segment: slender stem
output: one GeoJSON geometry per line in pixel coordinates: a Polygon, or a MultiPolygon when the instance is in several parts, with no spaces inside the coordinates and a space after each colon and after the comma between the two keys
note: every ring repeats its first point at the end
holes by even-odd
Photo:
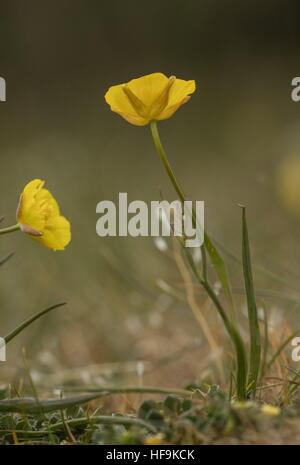
{"type": "Polygon", "coordinates": [[[185,254],[197,281],[201,284],[214,304],[223,322],[229,336],[234,346],[236,354],[237,366],[237,394],[239,399],[241,400],[246,398],[246,388],[247,366],[247,360],[245,351],[243,341],[239,333],[234,324],[230,320],[227,316],[225,311],[217,296],[207,281],[204,281],[200,275],[196,267],[193,259],[190,253],[184,248],[185,254]]]}
{"type": "Polygon", "coordinates": [[[62,306],[66,305],[66,302],[62,302],[53,305],[49,307],[44,310],[37,313],[28,319],[24,321],[16,328],[4,337],[5,343],[7,344],[22,331],[32,323],[39,318],[54,309],[62,306]]]}
{"type": "MultiPolygon", "coordinates": [[[[246,398],[246,386],[247,364],[246,356],[242,339],[233,322],[228,319],[224,309],[215,293],[209,284],[207,278],[207,267],[205,246],[209,250],[213,248],[213,246],[209,238],[205,233],[205,238],[204,243],[201,247],[202,261],[202,274],[201,277],[189,253],[187,253],[188,260],[196,278],[206,291],[208,295],[216,307],[235,348],[237,360],[237,390],[238,398],[242,399],[246,398]]],[[[171,167],[160,139],[156,121],[151,121],[150,126],[152,135],[156,149],[164,166],[172,184],[174,187],[181,201],[184,202],[186,198],[184,192],[177,179],[171,167]]],[[[194,222],[196,223],[196,216],[194,208],[192,212],[194,222]]],[[[229,291],[225,285],[226,292],[229,293],[229,291]]]]}
{"type": "MultiPolygon", "coordinates": [[[[156,121],[152,121],[150,124],[151,131],[154,143],[157,151],[159,155],[165,169],[174,188],[178,195],[182,203],[187,199],[184,192],[172,169],[165,151],[160,138],[156,121]]],[[[201,245],[202,264],[202,268],[203,280],[207,282],[207,262],[206,257],[205,244],[201,245]]],[[[193,221],[196,225],[196,215],[193,207],[192,214],[193,221]]]]}
{"type": "Polygon", "coordinates": [[[0,235],[3,234],[5,234],[16,231],[20,229],[20,224],[18,223],[14,225],[6,228],[0,229],[0,235]]]}
{"type": "Polygon", "coordinates": [[[247,222],[246,219],[246,209],[242,205],[242,255],[244,279],[247,303],[250,338],[250,358],[248,380],[248,385],[249,391],[252,390],[254,394],[261,367],[261,339],[258,314],[255,295],[252,271],[250,249],[249,243],[247,222]]]}
{"type": "MultiPolygon", "coordinates": [[[[226,298],[228,302],[231,315],[232,324],[237,324],[236,317],[235,308],[229,281],[227,276],[227,272],[225,264],[223,260],[211,241],[209,236],[204,232],[204,243],[201,247],[202,263],[202,270],[203,280],[207,282],[207,268],[206,251],[208,252],[214,268],[216,272],[224,290],[226,298]]],[[[152,121],[150,124],[152,134],[155,146],[171,181],[182,202],[185,200],[186,196],[175,175],[171,167],[160,139],[156,121],[152,121]]],[[[197,220],[194,207],[192,210],[192,218],[195,225],[197,226],[197,220]]]]}
{"type": "Polygon", "coordinates": [[[182,202],[185,200],[185,195],[182,188],[177,180],[175,175],[168,160],[166,153],[161,142],[158,130],[156,121],[151,121],[150,126],[155,146],[163,164],[172,183],[179,197],[182,202]]]}
{"type": "Polygon", "coordinates": [[[63,388],[62,391],[65,392],[102,392],[100,391],[108,392],[113,394],[126,393],[141,393],[164,394],[173,394],[183,396],[191,396],[195,392],[191,391],[182,389],[170,388],[164,388],[148,386],[135,386],[113,387],[105,387],[101,388],[96,386],[96,387],[69,388],[63,388]]]}

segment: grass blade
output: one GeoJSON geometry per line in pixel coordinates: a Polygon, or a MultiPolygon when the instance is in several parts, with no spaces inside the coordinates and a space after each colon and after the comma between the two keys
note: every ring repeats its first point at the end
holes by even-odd
{"type": "Polygon", "coordinates": [[[205,234],[204,239],[204,244],[219,280],[223,289],[227,302],[229,306],[232,322],[236,322],[235,309],[234,302],[230,283],[227,270],[225,263],[223,259],[213,244],[211,240],[207,234],[205,234]]]}
{"type": "Polygon", "coordinates": [[[10,253],[0,259],[0,266],[6,263],[14,254],[14,252],[10,252],[10,253]]]}
{"type": "MultiPolygon", "coordinates": [[[[206,249],[210,257],[211,262],[224,290],[225,295],[228,303],[231,316],[231,321],[235,324],[235,314],[234,301],[233,299],[225,263],[211,241],[208,235],[204,232],[204,246],[201,247],[203,272],[203,280],[207,282],[206,271],[206,266],[205,249],[206,249]]],[[[182,202],[186,201],[186,196],[173,171],[161,141],[156,121],[151,121],[150,127],[155,147],[165,169],[174,188],[182,202]]],[[[194,208],[192,212],[193,220],[196,220],[194,208]]]]}
{"type": "MultiPolygon", "coordinates": [[[[263,266],[258,264],[254,264],[253,267],[256,271],[274,281],[290,289],[300,292],[300,287],[283,278],[277,274],[269,270],[263,266]]],[[[213,238],[214,243],[216,243],[219,249],[230,259],[235,263],[242,266],[242,263],[238,256],[231,250],[226,247],[215,238],[213,238]]]]}
{"type": "Polygon", "coordinates": [[[261,354],[261,345],[260,334],[257,310],[254,289],[251,262],[250,251],[246,218],[246,209],[242,205],[242,255],[244,278],[247,303],[250,335],[250,358],[248,380],[248,388],[255,392],[260,368],[261,354]]]}
{"type": "Polygon", "coordinates": [[[7,344],[22,331],[32,323],[39,318],[54,309],[62,306],[66,305],[66,302],[62,302],[51,306],[40,312],[39,312],[23,322],[16,328],[7,335],[4,338],[6,344],[7,344]]]}
{"type": "Polygon", "coordinates": [[[182,250],[186,257],[197,280],[203,287],[214,304],[223,322],[226,329],[235,349],[236,354],[237,374],[237,395],[240,400],[246,399],[247,369],[247,359],[243,341],[240,334],[235,325],[231,322],[217,296],[213,290],[207,282],[208,281],[203,281],[198,271],[194,261],[189,251],[183,245],[182,250]]]}
{"type": "Polygon", "coordinates": [[[261,370],[260,375],[262,379],[264,377],[267,365],[267,358],[269,346],[269,332],[268,334],[269,324],[268,317],[266,309],[264,307],[264,317],[263,321],[264,327],[264,341],[262,353],[261,368],[261,370]]]}
{"type": "Polygon", "coordinates": [[[171,394],[181,396],[192,396],[196,391],[182,389],[170,388],[164,388],[149,386],[131,386],[113,387],[109,387],[105,386],[102,388],[98,386],[93,387],[91,386],[82,386],[84,387],[64,388],[63,391],[66,392],[98,392],[98,393],[103,391],[107,392],[111,394],[134,393],[138,393],[143,394],[147,393],[150,394],[171,394]]]}
{"type": "Polygon", "coordinates": [[[42,399],[28,398],[18,399],[20,398],[0,400],[0,412],[11,412],[31,414],[53,412],[51,411],[61,410],[81,404],[108,395],[108,392],[100,392],[92,394],[86,394],[78,396],[75,396],[63,399],[42,399]]]}

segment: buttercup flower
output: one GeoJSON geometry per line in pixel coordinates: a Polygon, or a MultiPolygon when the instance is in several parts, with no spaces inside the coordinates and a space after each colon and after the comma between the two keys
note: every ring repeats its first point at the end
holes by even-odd
{"type": "Polygon", "coordinates": [[[277,416],[281,414],[281,410],[279,407],[268,404],[266,404],[261,407],[261,412],[267,416],[277,416]]]}
{"type": "Polygon", "coordinates": [[[43,188],[45,182],[39,179],[35,179],[28,183],[25,187],[20,197],[16,215],[19,226],[22,232],[27,234],[36,241],[53,250],[63,250],[67,246],[71,239],[70,223],[67,219],[60,215],[60,210],[56,201],[52,195],[47,189],[43,188]]]}
{"type": "Polygon", "coordinates": [[[158,433],[158,434],[150,436],[149,436],[144,440],[144,444],[147,445],[162,445],[163,443],[163,435],[160,433],[158,433]]]}
{"type": "Polygon", "coordinates": [[[129,122],[138,126],[143,126],[148,124],[152,121],[157,121],[166,119],[172,116],[180,106],[187,102],[190,98],[190,94],[194,93],[196,88],[194,80],[185,81],[172,76],[168,78],[163,73],[154,73],[149,75],[132,80],[126,84],[122,84],[110,87],[105,96],[105,100],[110,106],[112,111],[116,112],[129,122]]]}

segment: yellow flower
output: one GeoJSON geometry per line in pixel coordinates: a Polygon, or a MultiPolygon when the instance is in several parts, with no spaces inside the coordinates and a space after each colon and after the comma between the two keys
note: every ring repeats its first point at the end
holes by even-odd
{"type": "Polygon", "coordinates": [[[279,407],[268,404],[266,404],[261,407],[261,411],[264,415],[269,416],[276,416],[280,415],[281,411],[281,410],[279,407]]]}
{"type": "Polygon", "coordinates": [[[56,201],[52,195],[47,189],[43,188],[45,182],[38,179],[35,179],[28,183],[25,187],[20,197],[16,215],[19,226],[22,231],[27,234],[36,241],[53,250],[63,250],[67,246],[71,239],[70,224],[67,219],[60,215],[60,210],[56,201]]]}
{"type": "Polygon", "coordinates": [[[300,169],[300,158],[299,154],[292,155],[284,157],[286,158],[280,163],[277,173],[276,185],[279,199],[284,207],[293,215],[299,217],[300,213],[300,187],[299,183],[300,169]]]}
{"type": "Polygon", "coordinates": [[[163,435],[161,433],[157,433],[156,435],[146,437],[145,441],[144,439],[144,444],[147,445],[162,445],[163,443],[163,435]]]}
{"type": "Polygon", "coordinates": [[[255,403],[252,401],[235,401],[234,400],[233,405],[236,409],[248,409],[254,407],[255,407],[255,403]]]}
{"type": "Polygon", "coordinates": [[[116,112],[129,122],[138,126],[143,126],[148,124],[152,121],[157,121],[166,119],[172,116],[182,104],[186,103],[190,99],[189,95],[195,92],[195,81],[191,80],[187,81],[175,78],[174,76],[167,78],[163,73],[154,73],[130,81],[126,84],[122,84],[110,87],[105,96],[105,100],[110,106],[112,111],[116,112]]]}

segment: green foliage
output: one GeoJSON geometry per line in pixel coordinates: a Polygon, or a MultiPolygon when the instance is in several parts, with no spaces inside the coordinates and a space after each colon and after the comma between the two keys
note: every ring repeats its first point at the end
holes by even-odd
{"type": "Polygon", "coordinates": [[[255,393],[260,367],[261,357],[261,348],[260,333],[257,310],[253,281],[248,233],[246,218],[246,212],[245,207],[242,207],[242,250],[243,266],[244,278],[247,302],[249,326],[250,338],[250,359],[248,381],[248,389],[253,391],[255,393]]]}
{"type": "Polygon", "coordinates": [[[217,438],[235,437],[244,433],[248,428],[261,431],[267,428],[278,428],[285,420],[289,421],[299,415],[300,408],[295,397],[295,407],[288,407],[279,415],[272,416],[264,414],[264,403],[246,401],[233,403],[227,400],[227,394],[219,389],[217,385],[206,386],[200,398],[197,392],[190,398],[169,395],[160,401],[146,400],[140,406],[136,415],[126,415],[115,412],[110,415],[87,414],[83,407],[79,405],[73,405],[63,410],[63,420],[59,410],[43,414],[0,413],[0,440],[5,444],[13,443],[17,437],[18,442],[23,444],[39,442],[49,444],[60,444],[74,442],[80,444],[209,444],[219,439],[217,438]]]}

